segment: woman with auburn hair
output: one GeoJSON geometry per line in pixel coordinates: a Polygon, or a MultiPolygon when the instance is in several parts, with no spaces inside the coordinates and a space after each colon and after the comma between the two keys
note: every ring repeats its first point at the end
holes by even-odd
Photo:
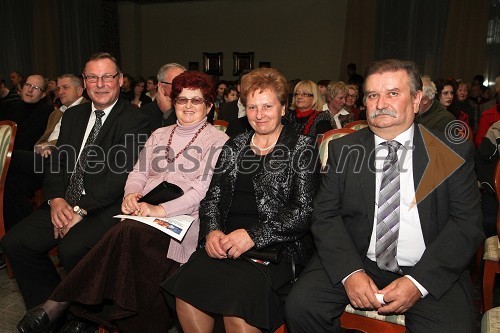
{"type": "MultiPolygon", "coordinates": [[[[215,98],[211,79],[203,73],[188,70],[173,79],[171,96],[177,117],[177,124],[157,129],[147,141],[133,170],[129,175],[125,187],[121,209],[124,214],[137,216],[168,217],[180,215],[189,215],[195,219],[182,241],[172,240],[170,236],[148,225],[129,219],[123,220],[110,229],[58,286],[43,305],[27,313],[18,325],[19,332],[41,332],[53,325],[72,304],[71,312],[75,315],[111,328],[116,324],[121,332],[166,332],[172,318],[160,290],[159,284],[184,264],[195,250],[198,241],[199,223],[198,213],[200,201],[204,198],[213,174],[213,169],[222,146],[228,137],[208,123],[207,117],[215,98]],[[183,193],[181,197],[156,205],[138,201],[139,199],[165,181],[182,188],[183,193]]],[[[79,321],[69,321],[61,332],[89,332],[90,325],[79,321]]]]}
{"type": "Polygon", "coordinates": [[[174,295],[177,313],[184,332],[213,332],[215,314],[222,315],[226,332],[272,332],[284,322],[283,301],[279,292],[280,288],[289,286],[308,261],[313,249],[313,242],[309,231],[314,197],[318,184],[317,155],[312,138],[300,135],[288,124],[282,124],[287,102],[287,80],[276,69],[259,68],[243,76],[241,84],[241,99],[246,108],[247,116],[252,129],[229,140],[224,146],[216,166],[216,170],[207,194],[200,207],[200,247],[179,270],[162,284],[168,300],[173,302],[174,295]]]}
{"type": "Polygon", "coordinates": [[[322,115],[323,101],[321,93],[317,85],[313,81],[307,80],[302,80],[294,88],[292,103],[290,107],[290,111],[285,117],[300,134],[309,136],[314,138],[318,135],[324,133],[333,128],[326,122],[321,122],[321,120],[326,118],[322,115]]]}

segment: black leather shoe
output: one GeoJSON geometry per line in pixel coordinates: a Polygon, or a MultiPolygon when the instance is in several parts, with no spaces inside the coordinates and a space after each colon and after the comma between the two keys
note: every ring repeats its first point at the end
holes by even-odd
{"type": "Polygon", "coordinates": [[[97,327],[87,323],[75,320],[71,320],[65,324],[59,332],[62,333],[94,333],[98,331],[97,327]]]}
{"type": "Polygon", "coordinates": [[[25,315],[18,324],[17,327],[18,331],[22,333],[40,333],[44,332],[48,330],[50,325],[50,319],[46,312],[41,308],[36,308],[25,314],[25,315]]]}

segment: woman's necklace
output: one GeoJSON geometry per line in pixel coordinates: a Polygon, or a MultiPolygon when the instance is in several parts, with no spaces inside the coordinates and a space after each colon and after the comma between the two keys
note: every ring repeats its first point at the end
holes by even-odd
{"type": "Polygon", "coordinates": [[[203,126],[198,130],[188,144],[181,150],[172,158],[169,157],[170,153],[170,149],[172,142],[173,136],[178,125],[175,125],[169,137],[168,144],[167,142],[166,158],[168,162],[169,163],[173,163],[187,148],[191,146],[198,136],[208,124],[208,122],[205,122],[203,126]]]}
{"type": "Polygon", "coordinates": [[[278,140],[278,139],[272,144],[269,146],[265,148],[262,148],[255,143],[254,141],[255,133],[252,136],[251,141],[252,145],[257,148],[262,152],[268,151],[269,150],[273,148],[276,144],[278,140]]]}

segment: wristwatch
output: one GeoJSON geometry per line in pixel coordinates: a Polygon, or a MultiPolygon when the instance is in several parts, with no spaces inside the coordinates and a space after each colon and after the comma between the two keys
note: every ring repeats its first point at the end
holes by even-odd
{"type": "Polygon", "coordinates": [[[77,214],[82,217],[85,217],[85,215],[82,209],[78,206],[74,206],[73,211],[77,214]]]}

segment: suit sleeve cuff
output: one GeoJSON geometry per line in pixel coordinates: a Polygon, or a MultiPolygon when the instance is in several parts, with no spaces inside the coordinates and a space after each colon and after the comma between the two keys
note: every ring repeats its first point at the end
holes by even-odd
{"type": "Polygon", "coordinates": [[[418,282],[411,276],[410,275],[406,275],[404,276],[411,280],[420,292],[422,296],[420,297],[423,298],[428,295],[429,292],[418,282]]]}
{"type": "Polygon", "coordinates": [[[343,281],[341,281],[343,285],[347,279],[352,275],[355,273],[362,271],[364,272],[364,270],[363,269],[359,269],[359,270],[354,271],[347,276],[343,279],[341,280],[343,281]]]}

